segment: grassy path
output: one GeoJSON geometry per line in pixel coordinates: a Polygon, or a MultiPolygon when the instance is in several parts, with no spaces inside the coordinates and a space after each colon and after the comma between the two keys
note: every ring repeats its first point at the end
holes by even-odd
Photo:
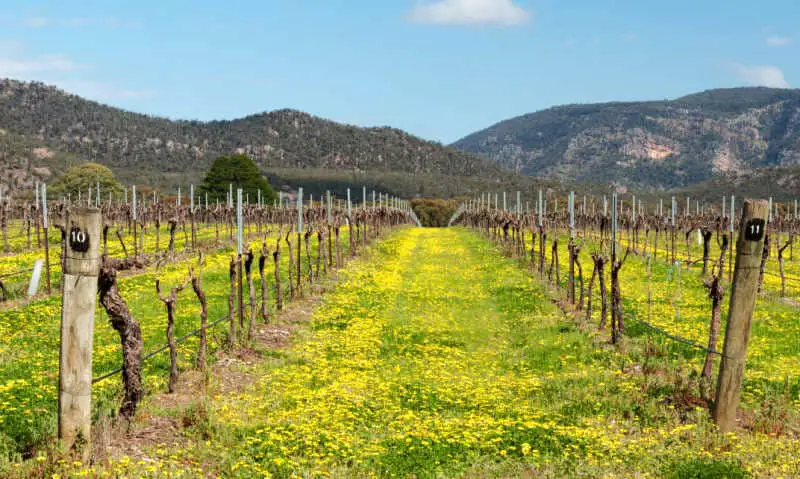
{"type": "Polygon", "coordinates": [[[539,454],[530,443],[541,435],[559,443],[558,435],[539,422],[540,416],[531,406],[531,398],[540,388],[541,380],[511,352],[520,311],[525,310],[529,319],[543,321],[555,312],[537,297],[531,283],[519,274],[506,274],[492,260],[495,254],[486,244],[464,232],[416,230],[382,246],[384,261],[359,265],[316,314],[311,332],[301,340],[283,364],[270,369],[246,396],[220,399],[215,405],[215,415],[248,445],[231,458],[231,470],[267,470],[276,475],[288,475],[292,472],[343,475],[387,475],[422,474],[459,469],[487,455],[539,454]]]}
{"type": "Polygon", "coordinates": [[[546,291],[511,260],[505,260],[490,243],[464,229],[405,229],[379,244],[374,256],[349,265],[339,286],[326,296],[308,328],[298,332],[290,349],[274,352],[257,367],[256,378],[241,394],[213,394],[198,401],[204,414],[187,431],[192,440],[181,449],[163,447],[148,452],[145,462],[120,461],[98,466],[119,475],[162,477],[169,475],[247,477],[699,477],[682,473],[719,471],[702,477],[744,477],[749,468],[759,477],[790,477],[800,471],[797,440],[752,434],[720,437],[711,430],[705,410],[675,406],[679,388],[663,374],[646,374],[658,368],[657,359],[616,352],[596,341],[595,333],[580,331],[548,301],[546,291]]]}

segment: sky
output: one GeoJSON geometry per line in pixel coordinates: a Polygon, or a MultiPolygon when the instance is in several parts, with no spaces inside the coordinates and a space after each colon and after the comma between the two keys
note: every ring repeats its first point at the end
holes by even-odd
{"type": "Polygon", "coordinates": [[[795,0],[416,0],[156,0],[29,1],[6,2],[0,12],[0,77],[41,81],[88,98],[138,112],[181,119],[232,119],[267,110],[293,108],[336,121],[364,126],[393,126],[434,141],[449,143],[501,120],[561,104],[672,98],[712,88],[758,85],[787,88],[800,85],[800,3],[795,0]]]}

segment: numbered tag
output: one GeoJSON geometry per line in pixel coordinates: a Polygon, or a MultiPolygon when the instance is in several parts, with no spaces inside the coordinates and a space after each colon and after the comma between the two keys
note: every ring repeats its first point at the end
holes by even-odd
{"type": "Polygon", "coordinates": [[[70,249],[74,251],[84,253],[88,251],[90,246],[89,235],[78,227],[74,226],[70,229],[69,240],[70,249]]]}
{"type": "Polygon", "coordinates": [[[745,236],[746,240],[751,241],[759,241],[763,238],[765,231],[765,223],[764,219],[757,218],[753,218],[747,222],[745,229],[745,236]]]}

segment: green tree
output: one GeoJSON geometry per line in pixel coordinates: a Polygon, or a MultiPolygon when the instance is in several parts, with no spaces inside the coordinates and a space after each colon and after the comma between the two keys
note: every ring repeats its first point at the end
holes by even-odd
{"type": "Polygon", "coordinates": [[[210,199],[226,200],[229,190],[229,185],[233,185],[234,193],[237,188],[242,188],[244,196],[249,194],[250,201],[255,202],[260,189],[262,201],[268,204],[272,203],[277,197],[274,191],[251,158],[242,154],[237,154],[232,156],[222,156],[216,159],[209,169],[201,185],[201,192],[208,193],[210,199]]]}
{"type": "Polygon", "coordinates": [[[98,182],[100,187],[100,193],[103,198],[107,198],[108,192],[115,196],[119,194],[123,191],[123,187],[116,179],[113,172],[107,167],[97,163],[87,162],[70,168],[52,184],[51,191],[58,195],[77,197],[79,192],[84,198],[91,188],[92,196],[96,195],[96,189],[98,182]]]}

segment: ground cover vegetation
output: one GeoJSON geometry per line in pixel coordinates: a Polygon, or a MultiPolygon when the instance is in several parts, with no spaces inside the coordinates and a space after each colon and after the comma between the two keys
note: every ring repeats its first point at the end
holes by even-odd
{"type": "MultiPolygon", "coordinates": [[[[308,208],[303,218],[324,236],[315,245],[287,233],[297,211],[277,208],[263,219],[253,208],[248,244],[256,256],[264,244],[307,245],[299,263],[303,287],[315,280],[316,257],[329,265],[356,249],[367,254],[338,272],[337,283],[300,324],[278,313],[275,295],[269,312],[272,325],[292,326],[292,341],[278,346],[248,336],[250,317],[263,321],[246,303],[244,323],[228,322],[207,341],[212,355],[235,343],[255,351],[255,360],[230,367],[185,402],[168,406],[148,395],[130,420],[133,428],[165,415],[175,416],[179,425],[176,435],[103,457],[92,464],[73,462],[52,448],[54,377],[45,373],[55,365],[57,297],[45,298],[0,313],[22,347],[0,349],[0,386],[15,400],[0,403],[7,450],[6,473],[15,476],[226,477],[794,477],[800,474],[799,390],[793,375],[797,362],[797,289],[791,283],[800,273],[793,251],[795,226],[784,205],[770,224],[762,285],[753,323],[738,430],[721,435],[710,417],[718,357],[706,350],[722,351],[723,337],[709,338],[715,302],[708,294],[727,287],[728,217],[712,211],[675,219],[619,206],[615,262],[609,256],[609,214],[590,214],[591,203],[571,221],[563,207],[542,215],[488,208],[472,202],[456,210],[449,228],[393,228],[411,220],[401,208],[387,224],[375,220],[393,213],[383,207],[354,209],[347,224],[347,210],[339,210],[343,246],[325,252],[333,235],[323,208],[308,208]],[[224,387],[228,377],[245,376],[239,388],[224,387]],[[378,243],[354,241],[381,233],[378,243]]],[[[141,323],[147,349],[164,343],[165,311],[152,285],[157,276],[167,288],[186,283],[188,266],[199,267],[190,239],[187,255],[120,279],[119,286],[141,323]]],[[[226,218],[208,225],[211,249],[204,249],[203,284],[207,294],[209,319],[232,312],[231,245],[226,218]],[[223,225],[218,243],[215,223],[223,225]]],[[[100,331],[98,314],[95,344],[97,374],[119,363],[120,348],[111,329],[100,331]]],[[[123,392],[119,384],[99,382],[96,391],[96,417],[115,415],[123,392]]],[[[144,364],[147,392],[171,388],[166,354],[144,364]]],[[[199,305],[186,308],[186,293],[182,293],[174,323],[180,334],[197,327],[199,305]]],[[[176,349],[181,375],[196,365],[199,345],[193,338],[176,349]]],[[[277,271],[296,274],[289,254],[281,257],[277,271]]],[[[718,331],[724,331],[727,301],[719,301],[718,331]]]]}
{"type": "MultiPolygon", "coordinates": [[[[140,203],[134,214],[134,206],[119,202],[103,205],[105,254],[100,277],[100,303],[96,310],[93,359],[95,383],[93,390],[93,416],[95,421],[133,414],[142,395],[168,388],[172,393],[178,370],[204,369],[217,352],[249,344],[259,324],[267,324],[275,313],[297,298],[329,271],[339,268],[365,244],[383,231],[412,220],[407,209],[388,206],[385,197],[378,206],[361,204],[343,209],[335,207],[343,202],[332,197],[328,205],[305,204],[302,210],[304,228],[298,233],[298,206],[242,205],[243,254],[237,255],[235,209],[227,205],[206,208],[184,204],[140,203]],[[165,292],[175,287],[181,298],[174,315],[166,315],[159,285],[165,292]],[[109,295],[120,298],[131,314],[126,318],[105,317],[112,312],[103,298],[109,295]],[[132,389],[131,371],[123,368],[121,385],[119,364],[130,357],[139,361],[146,359],[132,389]],[[131,350],[122,331],[140,330],[138,345],[131,350]],[[193,298],[192,289],[203,296],[202,306],[193,298]],[[170,354],[151,354],[167,348],[170,354]],[[108,232],[116,233],[116,242],[108,232]]],[[[53,268],[52,295],[45,292],[31,298],[9,296],[0,306],[0,393],[0,471],[13,472],[12,464],[46,449],[52,442],[56,424],[60,301],[60,268],[53,268]]],[[[49,221],[59,237],[52,238],[53,259],[60,263],[61,212],[75,205],[55,204],[49,221]]],[[[21,254],[9,253],[2,258],[6,268],[25,266],[27,260],[42,255],[42,248],[24,246],[21,254]]],[[[26,211],[27,205],[8,202],[7,210],[26,211]]]]}

